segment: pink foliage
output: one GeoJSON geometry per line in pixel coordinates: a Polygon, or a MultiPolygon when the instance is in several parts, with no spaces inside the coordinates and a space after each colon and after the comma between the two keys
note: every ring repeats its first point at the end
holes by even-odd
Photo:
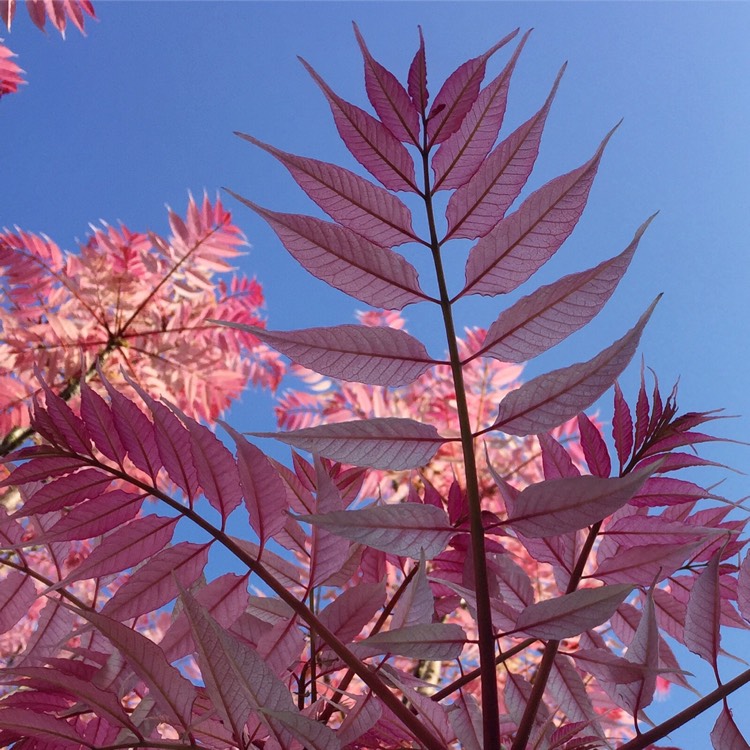
{"type": "Polygon", "coordinates": [[[232,333],[213,320],[262,326],[263,295],[259,283],[241,276],[225,277],[245,240],[222,205],[205,197],[201,202],[189,201],[186,221],[170,210],[171,237],[104,225],[96,228],[76,253],[61,251],[51,239],[19,230],[0,233],[0,265],[3,269],[4,302],[0,308],[0,435],[29,425],[28,406],[40,390],[34,374],[35,366],[54,392],[70,397],[84,370],[97,379],[97,367],[114,383],[122,383],[123,369],[148,392],[168,398],[189,413],[213,422],[248,384],[275,388],[284,369],[278,357],[249,333],[232,333]]]}
{"type": "MultiPolygon", "coordinates": [[[[26,7],[30,18],[39,29],[44,30],[47,20],[64,37],[68,22],[72,23],[80,32],[84,33],[85,17],[96,18],[95,10],[90,0],[26,0],[26,7]]],[[[16,13],[17,0],[0,0],[0,17],[10,31],[16,13]]]]}
{"type": "Polygon", "coordinates": [[[16,92],[19,85],[24,82],[21,76],[22,70],[11,58],[15,56],[8,48],[0,43],[0,98],[7,94],[16,92]]]}
{"type": "MultiPolygon", "coordinates": [[[[695,429],[718,417],[710,412],[678,413],[675,388],[665,399],[656,382],[650,396],[643,376],[633,410],[616,382],[635,351],[655,301],[628,333],[588,360],[521,383],[521,359],[541,354],[591,319],[613,293],[646,226],[620,256],[531,293],[509,308],[488,328],[455,335],[452,307],[469,293],[500,295],[527,280],[570,236],[586,203],[609,134],[590,161],[531,193],[516,211],[490,225],[473,188],[463,205],[479,239],[468,255],[464,290],[449,297],[431,199],[438,188],[461,190],[479,174],[495,186],[519,165],[495,156],[507,85],[520,47],[497,79],[482,88],[486,64],[516,32],[452,72],[430,106],[423,39],[411,66],[406,87],[377,62],[355,28],[364,59],[366,89],[377,117],[342,99],[307,65],[328,100],[344,144],[384,188],[331,165],[279,151],[246,137],[278,158],[333,221],[275,212],[242,200],[273,227],[288,251],[312,274],[357,299],[391,311],[362,313],[359,325],[266,332],[257,319],[260,289],[242,280],[215,292],[214,274],[226,272],[243,239],[220,204],[190,202],[185,221],[170,210],[171,238],[99,228],[77,256],[64,253],[49,239],[20,232],[3,234],[0,252],[13,304],[2,317],[11,366],[3,382],[10,399],[34,395],[30,426],[38,440],[11,453],[2,486],[16,486],[23,502],[14,514],[0,513],[0,619],[6,652],[0,679],[8,692],[0,701],[0,746],[44,748],[171,747],[256,750],[387,750],[414,746],[430,750],[647,749],[709,705],[725,700],[711,739],[715,749],[747,747],[725,702],[728,694],[750,681],[750,670],[723,685],[719,671],[721,628],[748,628],[748,558],[738,566],[745,520],[727,516],[733,504],[672,472],[703,464],[694,447],[718,439],[695,429]],[[261,433],[313,454],[311,461],[293,451],[291,468],[274,461],[230,427],[234,454],[195,416],[212,420],[252,375],[199,377],[212,361],[246,357],[259,338],[291,357],[310,389],[285,394],[277,412],[283,432],[261,433]],[[718,687],[680,716],[643,732],[643,712],[666,683],[690,686],[666,638],[685,645],[712,665],[718,687]],[[393,249],[412,233],[409,210],[393,193],[403,189],[424,201],[430,237],[416,239],[433,258],[439,298],[422,293],[415,267],[393,249]],[[445,360],[433,359],[395,311],[418,302],[430,303],[443,321],[448,348],[445,360]],[[614,464],[599,425],[582,412],[614,384],[614,464]],[[230,554],[239,571],[209,579],[210,564],[230,554]],[[159,513],[138,513],[147,496],[160,503],[159,513]],[[197,541],[171,541],[188,532],[201,534],[197,541]]],[[[531,168],[551,96],[541,115],[510,143],[527,150],[519,191],[531,168]]],[[[278,375],[280,360],[261,354],[278,375]]]]}

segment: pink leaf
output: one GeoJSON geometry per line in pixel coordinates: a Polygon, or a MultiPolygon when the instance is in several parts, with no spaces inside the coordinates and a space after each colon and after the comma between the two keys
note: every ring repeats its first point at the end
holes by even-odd
{"type": "Polygon", "coordinates": [[[411,214],[406,205],[391,193],[354,173],[336,165],[287,153],[245,134],[237,133],[240,137],[252,143],[277,158],[289,171],[294,179],[312,200],[336,222],[360,235],[367,240],[381,247],[391,248],[407,242],[419,241],[413,230],[411,214]]]}
{"type": "Polygon", "coordinates": [[[67,507],[71,507],[87,499],[103,494],[107,487],[113,480],[113,476],[95,469],[85,469],[76,473],[65,476],[47,483],[34,493],[14,515],[23,517],[38,513],[47,513],[67,507]]]}
{"type": "Polygon", "coordinates": [[[530,175],[537,157],[541,138],[547,116],[564,70],[564,66],[558,75],[551,92],[541,109],[496,147],[492,152],[479,166],[475,174],[450,197],[446,210],[448,229],[445,239],[458,238],[474,239],[485,235],[497,225],[520,193],[530,175]]]}
{"type": "Polygon", "coordinates": [[[339,462],[398,471],[422,466],[428,463],[445,439],[439,436],[434,426],[403,418],[373,418],[373,419],[334,423],[284,432],[270,433],[249,433],[261,437],[271,437],[300,449],[319,454],[339,462]]]}
{"type": "Polygon", "coordinates": [[[195,465],[191,458],[191,442],[189,433],[172,411],[164,404],[155,400],[131,378],[125,376],[126,381],[134,388],[151,412],[153,420],[155,438],[159,454],[170,479],[182,489],[191,503],[198,492],[198,482],[195,465]]]}
{"type": "Polygon", "coordinates": [[[166,713],[171,723],[186,728],[190,726],[191,709],[196,697],[196,688],[168,662],[161,648],[143,635],[120,623],[99,613],[91,611],[77,610],[79,614],[93,624],[118,650],[133,670],[148,687],[148,693],[156,702],[160,709],[166,713]]]}
{"type": "Polygon", "coordinates": [[[740,568],[738,579],[738,605],[741,615],[748,621],[750,621],[750,551],[745,556],[740,568]]]}
{"type": "Polygon", "coordinates": [[[430,358],[423,344],[415,338],[403,331],[390,328],[353,325],[343,325],[326,328],[313,328],[290,331],[270,331],[254,326],[227,323],[226,325],[248,331],[267,344],[291,359],[296,363],[324,375],[346,381],[393,387],[410,384],[438,362],[430,358]]]}
{"type": "Polygon", "coordinates": [[[286,501],[284,485],[278,473],[262,451],[250,443],[239,433],[225,423],[219,422],[235,441],[237,452],[237,463],[243,498],[249,514],[251,525],[258,535],[261,545],[284,528],[287,518],[286,511],[288,506],[286,501]]]}
{"type": "MultiPolygon", "coordinates": [[[[227,628],[233,625],[247,608],[249,599],[247,588],[247,577],[227,573],[212,581],[197,592],[196,599],[211,615],[218,623],[227,628]]],[[[174,661],[185,656],[195,649],[189,623],[183,612],[177,615],[173,616],[170,626],[159,645],[169,661],[174,661]]],[[[268,602],[277,601],[266,598],[268,602]]]]}
{"type": "Polygon", "coordinates": [[[140,469],[148,474],[154,482],[162,463],[158,453],[153,426],[142,411],[134,403],[113,387],[100,371],[99,376],[110,397],[113,418],[116,431],[132,462],[140,469]]]}
{"type": "Polygon", "coordinates": [[[601,478],[589,476],[555,479],[533,484],[524,489],[513,504],[510,518],[506,523],[525,536],[543,538],[582,529],[609,516],[628,502],[652,472],[650,468],[616,478],[601,478]]]}
{"type": "Polygon", "coordinates": [[[621,469],[625,466],[630,456],[633,446],[633,424],[630,410],[624,398],[619,385],[616,381],[614,387],[614,410],[612,428],[612,433],[621,469]]]}
{"type": "Polygon", "coordinates": [[[365,84],[368,97],[379,118],[395,137],[404,143],[409,142],[418,146],[420,129],[419,113],[406,91],[393,74],[376,61],[370,53],[356,23],[354,23],[354,31],[364,59],[365,73],[365,84]]]}
{"type": "Polygon", "coordinates": [[[259,562],[268,570],[287,588],[292,589],[301,586],[301,569],[293,562],[270,551],[267,547],[263,548],[251,541],[234,537],[230,537],[234,543],[246,553],[259,562]]]}
{"type": "Polygon", "coordinates": [[[449,524],[445,512],[433,506],[410,503],[401,503],[393,505],[377,506],[356,510],[298,516],[299,520],[317,525],[346,538],[389,553],[419,559],[422,550],[426,559],[432,559],[444,549],[455,531],[449,524]]]}
{"type": "Polygon", "coordinates": [[[541,433],[537,436],[542,454],[542,461],[543,471],[545,479],[554,479],[579,477],[581,473],[579,469],[574,465],[572,458],[564,446],[548,433],[541,433]]]}
{"type": "Polygon", "coordinates": [[[471,694],[460,691],[457,699],[450,708],[448,715],[450,723],[463,750],[481,750],[483,746],[483,731],[481,710],[475,699],[471,694]]]}
{"type": "Polygon", "coordinates": [[[458,624],[432,623],[411,626],[379,632],[353,645],[350,649],[362,658],[389,653],[418,659],[437,660],[447,660],[459,658],[467,636],[458,624]]]}
{"type": "Polygon", "coordinates": [[[346,747],[362,736],[378,722],[382,715],[383,711],[381,702],[369,692],[365,695],[354,696],[355,705],[346,713],[346,717],[337,730],[337,734],[342,747],[346,747]]]}
{"type": "Polygon", "coordinates": [[[596,569],[590,575],[607,583],[629,583],[644,586],[661,581],[676,572],[702,543],[700,540],[681,544],[668,543],[665,539],[658,543],[633,546],[619,549],[612,555],[601,559],[596,569]]]}
{"type": "MultiPolygon", "coordinates": [[[[61,456],[53,455],[39,458],[33,458],[14,469],[8,477],[0,483],[0,487],[16,486],[31,482],[48,480],[57,476],[69,474],[89,464],[86,460],[72,456],[61,456]]],[[[14,460],[14,454],[8,456],[4,456],[2,460],[7,466],[10,461],[14,460]]]]}
{"type": "Polygon", "coordinates": [[[178,586],[189,587],[196,581],[203,572],[208,560],[209,545],[186,542],[182,542],[162,550],[149,559],[145,565],[136,570],[105,604],[100,612],[112,618],[123,621],[154,611],[176,598],[180,592],[178,586]]]}
{"type": "Polygon", "coordinates": [[[27,615],[38,595],[32,577],[12,569],[0,583],[0,634],[6,633],[23,617],[27,615]]]}
{"type": "Polygon", "coordinates": [[[413,103],[420,115],[426,115],[427,106],[429,99],[429,95],[427,87],[427,76],[425,54],[425,46],[421,26],[418,26],[420,43],[419,47],[412,61],[408,74],[408,93],[413,103]]]}
{"type": "MultiPolygon", "coordinates": [[[[571,654],[580,669],[604,682],[610,682],[618,684],[625,684],[635,682],[643,679],[649,668],[629,661],[623,657],[616,655],[604,648],[595,648],[593,649],[579,649],[571,654]]],[[[651,668],[651,671],[658,672],[658,670],[651,668]]]]}
{"type": "Polygon", "coordinates": [[[497,43],[485,53],[464,63],[451,74],[441,88],[432,104],[427,120],[427,131],[428,141],[431,145],[444,141],[457,130],[478,97],[481,83],[484,77],[486,62],[494,53],[517,35],[518,28],[497,43]]]}
{"type": "Polygon", "coordinates": [[[584,209],[605,146],[614,130],[607,135],[592,159],[581,167],[551,181],[528,197],[518,210],[503,220],[479,240],[470,253],[466,266],[466,285],[458,296],[472,294],[495,295],[512,291],[525,281],[554,255],[573,230],[584,209]]]}
{"type": "Polygon", "coordinates": [[[137,514],[145,497],[144,493],[138,494],[129,493],[121,490],[113,490],[76,505],[65,515],[44,533],[44,541],[58,541],[81,540],[103,535],[133,519],[137,514]]]}
{"type": "Polygon", "coordinates": [[[603,478],[609,477],[611,472],[611,465],[608,448],[599,429],[588,417],[585,413],[581,412],[577,418],[581,447],[590,472],[595,476],[603,478]]]}
{"type": "Polygon", "coordinates": [[[242,495],[237,464],[231,453],[210,430],[186,415],[172,404],[168,404],[171,410],[176,413],[187,428],[190,435],[190,449],[197,475],[198,481],[211,506],[220,512],[223,522],[231,513],[241,503],[242,495]]]}
{"type": "Polygon", "coordinates": [[[632,585],[613,585],[589,589],[584,589],[552,599],[545,600],[531,605],[522,611],[516,622],[516,630],[538,638],[559,640],[576,636],[607,621],[633,589],[632,585]]]}
{"type": "Polygon", "coordinates": [[[714,750],[750,750],[750,744],[745,740],[733,719],[732,714],[725,703],[710,735],[710,737],[714,750]]]}
{"type": "Polygon", "coordinates": [[[654,217],[650,217],[638,230],[633,240],[623,253],[586,271],[566,276],[552,284],[543,286],[505,310],[490,327],[480,353],[507,362],[521,363],[537,356],[558,343],[593,319],[611,296],[628,267],[641,236],[654,217]]]}
{"type": "Polygon", "coordinates": [[[265,219],[274,230],[290,254],[312,275],[367,304],[388,309],[400,309],[408,305],[430,299],[420,288],[416,269],[399,254],[373,244],[347,228],[307,216],[269,211],[233,193],[231,194],[265,219]]]}
{"type": "Polygon", "coordinates": [[[336,126],[344,143],[356,159],[389,190],[400,191],[419,192],[415,183],[414,164],[406,149],[383,124],[364,111],[340,98],[330,88],[306,61],[300,58],[301,62],[319,86],[330,104],[336,126]]]}
{"type": "Polygon", "coordinates": [[[632,504],[637,507],[671,506],[683,503],[687,503],[706,498],[721,499],[707,490],[691,482],[668,477],[651,477],[633,498],[632,504]]]}
{"type": "Polygon", "coordinates": [[[75,623],[75,618],[71,611],[64,606],[59,599],[48,598],[47,602],[39,615],[36,628],[30,637],[22,654],[17,661],[23,665],[38,664],[45,663],[48,658],[57,654],[61,644],[67,643],[75,623]]]}
{"type": "Polygon", "coordinates": [[[421,624],[429,624],[433,622],[435,606],[433,593],[425,572],[424,559],[420,559],[418,569],[414,578],[405,590],[393,609],[390,628],[394,629],[421,624]]]}
{"type": "MultiPolygon", "coordinates": [[[[17,678],[27,678],[35,686],[42,684],[65,694],[71,695],[91,707],[100,717],[105,718],[117,726],[135,728],[115,694],[102,689],[91,681],[57,669],[53,668],[33,667],[12,668],[4,670],[2,674],[17,678]]],[[[71,662],[72,666],[83,662],[71,662]]]]}
{"type": "Polygon", "coordinates": [[[509,84],[516,62],[531,32],[525,34],[505,68],[495,79],[482,90],[457,131],[441,144],[432,161],[434,175],[433,192],[441,189],[458,188],[467,182],[482,164],[490,151],[498,135],[505,114],[509,84]]]}
{"type": "Polygon", "coordinates": [[[81,415],[96,447],[108,458],[121,465],[125,459],[126,451],[115,426],[115,422],[110,407],[99,394],[82,381],[81,386],[81,415]]]}
{"type": "MultiPolygon", "coordinates": [[[[188,592],[183,592],[184,611],[189,620],[198,652],[199,662],[208,693],[213,698],[215,706],[227,725],[231,727],[239,741],[243,737],[242,731],[251,711],[261,711],[261,717],[277,740],[284,739],[285,732],[268,719],[268,713],[272,716],[277,712],[295,712],[289,691],[282,681],[271,671],[257,652],[236,639],[216,622],[200,604],[188,592]]],[[[284,729],[291,722],[291,718],[280,717],[284,729]]]]}
{"type": "Polygon", "coordinates": [[[46,382],[37,366],[35,366],[34,371],[45,393],[45,401],[48,414],[61,434],[65,437],[66,441],[65,447],[74,453],[87,454],[91,455],[91,438],[82,419],[74,413],[66,401],[55,393],[46,382]]]}
{"type": "Polygon", "coordinates": [[[559,369],[532,379],[506,396],[500,404],[498,419],[491,429],[501,429],[507,433],[520,436],[547,431],[558,426],[587,408],[609,388],[633,357],[643,330],[659,298],[657,298],[628,333],[592,359],[586,362],[559,369]]]}
{"type": "Polygon", "coordinates": [[[146,560],[163,548],[171,539],[180,517],[174,518],[150,515],[129,522],[110,534],[64,580],[54,586],[50,591],[72,582],[89,578],[95,578],[121,572],[146,560]]]}
{"type": "Polygon", "coordinates": [[[83,739],[67,721],[38,711],[18,708],[3,708],[0,712],[0,729],[10,730],[16,738],[25,737],[37,739],[33,746],[55,747],[63,750],[70,748],[74,750],[79,750],[83,739]]]}
{"type": "Polygon", "coordinates": [[[703,658],[715,667],[720,649],[721,597],[719,582],[719,566],[721,555],[721,550],[711,560],[695,580],[687,605],[685,624],[685,644],[689,650],[703,658]]]}
{"type": "Polygon", "coordinates": [[[570,657],[558,653],[555,657],[548,681],[548,689],[555,706],[563,713],[568,721],[575,722],[588,722],[590,729],[602,736],[602,731],[599,725],[597,713],[594,709],[583,680],[571,661],[570,657]]]}
{"type": "Polygon", "coordinates": [[[625,654],[625,659],[634,664],[647,668],[638,680],[616,686],[616,693],[619,703],[624,706],[635,716],[652,702],[655,690],[657,674],[653,667],[659,664],[659,636],[652,596],[650,592],[645,601],[638,626],[625,654]]]}
{"type": "Polygon", "coordinates": [[[288,733],[298,740],[308,750],[340,750],[341,746],[337,737],[332,730],[323,724],[295,710],[278,711],[261,708],[260,710],[266,722],[277,734],[288,733]]]}
{"type": "MultiPolygon", "coordinates": [[[[341,540],[321,526],[314,526],[311,541],[308,586],[309,590],[326,583],[335,573],[340,572],[348,556],[349,544],[341,544],[341,540]]],[[[343,510],[343,502],[339,491],[330,476],[324,468],[320,458],[315,456],[316,482],[316,509],[319,514],[326,514],[330,512],[339,512],[343,510]]]]}
{"type": "Polygon", "coordinates": [[[319,619],[342,643],[350,643],[372,619],[385,602],[385,588],[382,581],[378,583],[361,584],[345,590],[320,612],[319,619]]]}

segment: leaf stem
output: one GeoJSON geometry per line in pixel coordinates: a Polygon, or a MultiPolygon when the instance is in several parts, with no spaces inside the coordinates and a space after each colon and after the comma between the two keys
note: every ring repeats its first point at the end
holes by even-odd
{"type": "Polygon", "coordinates": [[[450,299],[440,252],[441,248],[438,241],[429,179],[428,148],[426,141],[421,150],[425,190],[424,197],[430,234],[430,243],[440,296],[440,304],[447,341],[454,385],[464,461],[470,521],[470,529],[476,598],[483,714],[484,750],[497,750],[500,745],[498,694],[495,662],[496,654],[495,650],[494,629],[492,622],[483,525],[481,515],[481,498],[479,490],[473,433],[467,400],[450,299]]]}

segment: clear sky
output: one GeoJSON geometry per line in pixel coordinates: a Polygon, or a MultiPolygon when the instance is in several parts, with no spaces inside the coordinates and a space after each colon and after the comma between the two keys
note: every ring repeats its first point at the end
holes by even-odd
{"type": "MultiPolygon", "coordinates": [[[[680,377],[680,404],[685,411],[722,407],[743,417],[719,427],[727,437],[748,440],[750,411],[746,369],[750,363],[750,268],[747,225],[750,214],[750,76],[750,3],[491,2],[100,2],[85,39],[71,29],[67,40],[35,30],[21,7],[12,33],[4,36],[30,80],[20,93],[1,101],[0,224],[46,233],[66,248],[85,236],[89,222],[123,220],[131,229],[167,232],[165,202],[181,211],[189,189],[196,194],[226,186],[271,209],[318,214],[315,208],[274,160],[231,134],[246,131],[285,150],[358,168],[337,136],[326,102],[295,57],[304,56],[340,95],[364,107],[361,59],[350,25],[356,20],[376,58],[403,78],[416,48],[418,23],[425,33],[431,93],[458,64],[480,53],[516,27],[535,29],[518,65],[511,90],[505,133],[539,108],[562,62],[570,62],[549,119],[530,189],[586,161],[615,122],[625,119],[606,151],[586,212],[571,238],[536,278],[543,283],[621,252],[643,219],[660,210],[615,296],[593,324],[527,367],[530,375],[590,358],[630,327],[659,291],[665,294],[643,338],[641,350],[666,387],[680,377]]],[[[241,269],[264,283],[270,326],[281,329],[348,322],[363,305],[304,275],[262,221],[228,197],[226,201],[253,246],[241,269]]],[[[248,393],[229,418],[240,429],[271,429],[271,400],[248,393]]],[[[459,311],[460,324],[489,326],[500,310],[496,300],[473,300],[459,311]]],[[[411,330],[439,355],[444,344],[420,309],[406,308],[411,330]]],[[[750,473],[750,448],[730,446],[714,449],[710,456],[750,473]]],[[[672,739],[688,750],[705,748],[712,719],[672,739]]],[[[748,494],[748,478],[731,476],[721,490],[734,499],[748,494]]],[[[637,382],[637,366],[631,366],[622,383],[631,397],[637,382]]],[[[741,656],[750,642],[748,635],[726,641],[741,656]]],[[[502,50],[487,71],[493,76],[508,57],[502,50]]],[[[609,419],[610,397],[601,406],[602,419],[609,419]]]]}

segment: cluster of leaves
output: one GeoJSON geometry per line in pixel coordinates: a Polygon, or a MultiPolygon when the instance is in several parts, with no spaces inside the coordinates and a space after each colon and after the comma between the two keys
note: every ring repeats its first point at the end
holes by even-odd
{"type": "Polygon", "coordinates": [[[121,369],[137,380],[148,392],[166,396],[187,412],[213,422],[249,383],[276,388],[284,369],[279,357],[249,333],[230,333],[215,320],[261,326],[260,309],[263,303],[262,289],[256,281],[234,275],[224,278],[245,239],[219,200],[197,202],[190,198],[185,219],[169,210],[170,237],[104,225],[96,228],[76,253],[61,251],[51,239],[20,230],[0,232],[0,265],[2,269],[3,301],[0,310],[0,431],[4,450],[17,443],[28,424],[30,401],[41,392],[36,377],[40,375],[65,400],[72,398],[82,377],[94,376],[99,368],[114,382],[122,382],[121,369]]]}
{"type": "Polygon", "coordinates": [[[514,291],[560,248],[582,214],[607,138],[588,162],[531,193],[511,212],[531,173],[557,82],[540,111],[498,143],[510,78],[526,36],[498,77],[482,87],[487,62],[514,34],[454,71],[430,103],[423,41],[410,67],[406,89],[374,59],[357,31],[365,62],[365,85],[377,118],[340,98],[307,66],[327,98],[345,146],[383,187],[339,166],[289,154],[245,136],[275,156],[332,221],[275,212],[241,199],[271,224],[288,251],[313,275],[365,303],[394,311],[424,301],[439,309],[448,343],[448,359],[437,359],[390,314],[378,319],[387,325],[347,325],[284,332],[228,321],[323,377],[362,384],[349,405],[371,401],[359,414],[334,396],[335,422],[296,424],[272,437],[315,455],[311,463],[295,453],[292,470],[276,462],[227,425],[236,454],[170,400],[157,400],[127,373],[125,392],[100,374],[107,401],[80,378],[79,414],[44,381],[30,421],[41,442],[7,457],[17,464],[4,484],[19,487],[25,503],[11,516],[0,515],[2,630],[10,630],[32,607],[42,607],[37,629],[0,678],[12,690],[0,703],[0,743],[16,747],[107,748],[261,748],[268,750],[423,747],[432,750],[647,748],[712,704],[726,701],[711,737],[715,748],[745,748],[725,698],[750,678],[750,670],[722,685],[717,664],[721,626],[745,627],[750,617],[750,561],[736,565],[744,521],[726,520],[730,505],[672,472],[708,463],[684,449],[714,439],[694,429],[716,416],[710,413],[677,414],[676,395],[641,389],[632,410],[616,386],[613,425],[617,470],[598,427],[582,412],[611,386],[631,359],[653,304],[629,332],[595,357],[517,385],[515,365],[540,354],[592,320],[615,290],[647,225],[620,255],[527,294],[462,343],[456,335],[452,308],[469,294],[499,295],[514,291]],[[645,733],[640,727],[660,680],[688,684],[664,636],[680,641],[714,666],[718,687],[688,710],[645,733]],[[451,295],[440,258],[444,244],[453,239],[472,239],[463,288],[451,295]],[[392,248],[410,242],[431,256],[435,271],[435,294],[424,292],[413,264],[392,248]],[[372,497],[366,473],[411,471],[431,466],[405,488],[372,497]],[[499,466],[504,444],[518,446],[525,458],[541,453],[541,475],[499,466]],[[243,572],[206,579],[206,565],[220,550],[231,553],[243,572]],[[394,192],[403,191],[425,210],[429,237],[413,232],[410,209],[394,192]],[[439,228],[432,199],[449,188],[445,230],[439,228]],[[565,447],[572,419],[576,419],[581,445],[565,447]],[[159,513],[140,511],[147,496],[160,502],[159,513]],[[153,619],[174,601],[160,634],[153,619]],[[705,497],[723,503],[717,508],[696,508],[705,497]],[[52,562],[39,566],[39,549],[52,562]]]}
{"type": "MultiPolygon", "coordinates": [[[[26,0],[26,7],[31,20],[40,30],[44,31],[48,19],[64,38],[68,22],[72,23],[83,34],[86,15],[92,18],[96,17],[93,5],[89,0],[26,0]]],[[[23,70],[10,59],[15,56],[8,48],[0,43],[0,98],[9,93],[15,93],[22,82],[21,74],[23,70]]],[[[0,18],[10,32],[16,11],[17,0],[0,0],[0,18]]]]}
{"type": "MultiPolygon", "coordinates": [[[[67,25],[71,23],[83,34],[86,16],[96,18],[93,4],[88,0],[26,0],[26,9],[31,20],[40,30],[44,31],[47,21],[64,37],[67,25]]],[[[0,17],[10,31],[15,16],[17,4],[16,0],[0,0],[0,17]]]]}
{"type": "Polygon", "coordinates": [[[0,98],[10,93],[15,93],[20,85],[23,81],[21,76],[22,70],[11,58],[15,55],[4,45],[0,44],[0,98]]]}

